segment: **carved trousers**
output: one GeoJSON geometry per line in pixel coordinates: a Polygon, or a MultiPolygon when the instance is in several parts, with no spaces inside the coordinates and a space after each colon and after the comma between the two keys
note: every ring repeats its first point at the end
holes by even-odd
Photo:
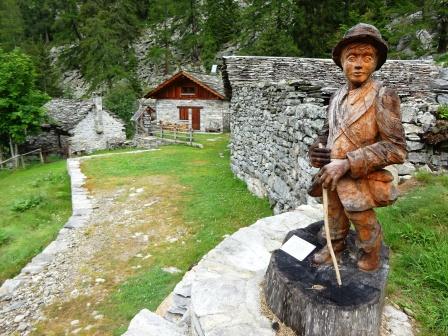
{"type": "MultiPolygon", "coordinates": [[[[336,191],[328,190],[328,209],[330,233],[332,240],[338,240],[343,239],[348,235],[350,227],[350,221],[354,226],[357,234],[357,238],[356,242],[358,247],[362,249],[367,253],[372,251],[381,232],[381,227],[377,220],[375,212],[371,209],[357,212],[345,210],[336,191]]],[[[324,229],[322,231],[324,238],[325,236],[324,229]]]]}

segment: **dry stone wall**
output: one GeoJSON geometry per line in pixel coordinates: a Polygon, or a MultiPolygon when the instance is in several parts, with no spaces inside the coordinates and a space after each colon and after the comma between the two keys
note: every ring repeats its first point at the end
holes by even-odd
{"type": "MultiPolygon", "coordinates": [[[[333,92],[345,82],[342,72],[331,60],[321,59],[282,58],[268,57],[236,57],[224,57],[224,70],[223,74],[226,92],[231,99],[230,105],[231,145],[231,167],[236,176],[245,181],[251,191],[260,196],[267,196],[277,213],[289,210],[309,201],[306,191],[316,170],[310,166],[307,156],[308,148],[323,126],[328,102],[333,92]]],[[[397,167],[399,175],[406,176],[414,172],[416,168],[427,165],[434,170],[447,168],[448,154],[445,148],[431,146],[422,142],[421,135],[435,124],[437,107],[438,93],[432,89],[432,84],[440,75],[440,69],[430,62],[424,61],[389,61],[374,76],[396,90],[402,100],[402,112],[409,152],[408,162],[397,167]]]]}

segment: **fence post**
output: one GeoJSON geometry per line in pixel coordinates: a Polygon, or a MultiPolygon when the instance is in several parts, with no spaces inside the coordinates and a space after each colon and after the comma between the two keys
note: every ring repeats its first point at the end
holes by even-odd
{"type": "Polygon", "coordinates": [[[1,145],[0,146],[0,169],[4,168],[3,167],[3,149],[1,145]]]}
{"type": "Polygon", "coordinates": [[[16,168],[20,167],[19,166],[19,152],[17,143],[14,144],[16,158],[15,160],[16,164],[16,168]]]}
{"type": "Polygon", "coordinates": [[[19,155],[22,167],[23,168],[25,168],[25,164],[23,155],[19,155]]]}
{"type": "Polygon", "coordinates": [[[175,127],[174,130],[174,143],[176,143],[177,137],[177,127],[175,127]]]}
{"type": "Polygon", "coordinates": [[[189,134],[189,140],[190,146],[192,146],[193,138],[192,133],[193,135],[193,132],[191,128],[190,127],[189,134]]]}
{"type": "Polygon", "coordinates": [[[39,152],[40,160],[43,165],[44,162],[44,158],[43,157],[42,150],[40,147],[39,152]]]}

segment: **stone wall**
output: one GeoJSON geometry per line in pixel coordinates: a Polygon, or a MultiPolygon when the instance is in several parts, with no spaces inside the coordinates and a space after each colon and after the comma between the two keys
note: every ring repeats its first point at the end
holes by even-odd
{"type": "MultiPolygon", "coordinates": [[[[306,191],[316,170],[310,166],[307,157],[308,148],[323,125],[326,114],[326,107],[332,93],[345,82],[342,72],[331,60],[319,59],[256,57],[225,57],[224,62],[224,80],[227,95],[231,97],[230,107],[231,119],[231,168],[236,175],[247,183],[250,190],[260,196],[267,196],[277,213],[293,209],[299,205],[307,202],[308,198],[306,191]]],[[[398,167],[398,173],[406,178],[418,167],[426,165],[433,169],[447,168],[448,155],[445,148],[427,145],[421,141],[421,135],[435,124],[438,94],[430,86],[441,70],[429,62],[419,61],[389,61],[374,76],[396,89],[401,99],[403,118],[409,152],[408,162],[398,167]]]]}
{"type": "MultiPolygon", "coordinates": [[[[161,99],[156,101],[156,108],[157,120],[173,122],[179,122],[179,107],[181,106],[202,107],[200,114],[200,127],[201,131],[206,131],[206,129],[213,128],[213,129],[220,128],[221,130],[229,128],[229,120],[228,116],[229,112],[229,102],[221,100],[189,100],[161,99]]],[[[191,121],[191,114],[190,119],[191,121]]]]}
{"type": "Polygon", "coordinates": [[[73,130],[73,135],[70,139],[70,153],[76,153],[85,152],[90,153],[96,150],[114,148],[122,145],[126,139],[123,122],[103,110],[102,121],[102,132],[99,132],[95,127],[95,114],[92,110],[82,121],[77,124],[73,130]]]}

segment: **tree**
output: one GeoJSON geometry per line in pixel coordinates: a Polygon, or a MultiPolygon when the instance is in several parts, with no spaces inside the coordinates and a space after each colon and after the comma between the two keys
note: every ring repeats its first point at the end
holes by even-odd
{"type": "Polygon", "coordinates": [[[4,49],[8,51],[13,49],[19,46],[22,41],[24,36],[23,33],[24,29],[23,25],[23,21],[19,6],[15,0],[3,0],[0,4],[0,46],[4,49]]]}
{"type": "Polygon", "coordinates": [[[25,141],[26,136],[38,132],[42,123],[46,120],[46,113],[42,106],[50,99],[46,94],[40,91],[36,87],[36,73],[31,58],[17,49],[8,53],[0,49],[0,140],[5,146],[9,141],[11,155],[17,155],[17,148],[14,144],[21,143],[25,141]]]}
{"type": "Polygon", "coordinates": [[[246,54],[276,56],[298,56],[302,53],[294,40],[295,16],[297,12],[297,6],[296,1],[290,0],[272,0],[268,1],[260,0],[251,0],[250,5],[245,10],[243,22],[247,30],[246,37],[243,37],[243,42],[246,46],[243,51],[246,54]]]}
{"type": "Polygon", "coordinates": [[[117,115],[125,122],[126,128],[126,133],[128,138],[132,136],[134,131],[134,128],[131,121],[131,118],[137,109],[138,105],[137,96],[134,89],[129,81],[123,80],[113,86],[109,91],[105,98],[104,103],[105,107],[117,115]]]}

